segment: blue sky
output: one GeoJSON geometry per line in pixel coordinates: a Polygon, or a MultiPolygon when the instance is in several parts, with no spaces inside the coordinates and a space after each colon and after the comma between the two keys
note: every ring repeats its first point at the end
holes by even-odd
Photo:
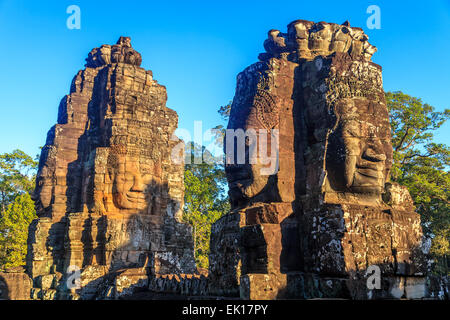
{"type": "MultiPolygon", "coordinates": [[[[143,68],[152,70],[156,80],[168,88],[168,106],[179,113],[179,127],[192,130],[195,119],[203,122],[203,128],[213,127],[221,122],[217,109],[231,100],[234,94],[236,75],[248,65],[256,62],[268,30],[273,28],[285,31],[288,23],[297,19],[341,23],[348,19],[352,26],[361,26],[370,37],[370,42],[379,48],[372,60],[383,67],[384,90],[399,90],[422,99],[439,110],[450,108],[450,0],[422,1],[315,1],[233,1],[113,1],[0,1],[0,32],[3,48],[0,53],[0,154],[19,148],[31,155],[36,155],[45,141],[47,131],[56,121],[58,105],[62,97],[69,92],[70,83],[76,72],[84,67],[84,60],[90,50],[103,44],[114,44],[121,35],[132,37],[132,46],[143,55],[143,68]],[[81,30],[68,30],[66,8],[73,3],[81,8],[81,30]],[[381,8],[381,29],[368,30],[366,23],[368,16],[365,9],[373,3],[381,8]]],[[[437,141],[450,144],[450,125],[446,124],[437,134],[437,141]]]]}

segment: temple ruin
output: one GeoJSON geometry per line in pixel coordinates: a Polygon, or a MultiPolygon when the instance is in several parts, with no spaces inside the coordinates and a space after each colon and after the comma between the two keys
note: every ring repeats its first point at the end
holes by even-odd
{"type": "Polygon", "coordinates": [[[58,123],[51,128],[41,155],[34,197],[39,218],[30,225],[27,271],[34,281],[36,298],[97,298],[111,296],[108,287],[116,274],[132,270],[138,281],[150,274],[185,273],[194,273],[195,267],[191,227],[181,222],[184,191],[183,177],[184,169],[182,164],[173,164],[171,157],[171,149],[180,142],[171,139],[179,121],[176,112],[165,106],[167,98],[166,89],[154,80],[151,72],[140,67],[142,59],[140,54],[131,47],[130,38],[121,37],[116,45],[104,45],[91,51],[86,61],[86,68],[78,72],[72,82],[70,93],[62,99],[58,114],[58,123]],[[67,275],[81,270],[81,290],[67,288],[67,275]]]}
{"type": "MultiPolygon", "coordinates": [[[[265,140],[278,139],[278,172],[269,175],[261,173],[268,165],[260,161],[241,164],[231,161],[226,166],[232,212],[218,221],[213,228],[210,278],[225,293],[247,299],[320,298],[347,298],[360,299],[383,298],[417,298],[425,296],[425,280],[426,264],[421,246],[422,234],[419,215],[415,213],[411,198],[406,188],[389,181],[393,153],[391,142],[389,119],[382,83],[381,67],[370,60],[376,50],[360,28],[350,27],[348,22],[341,25],[330,23],[299,20],[289,24],[286,33],[271,29],[264,44],[266,51],[258,56],[260,61],[250,66],[238,75],[235,97],[232,104],[228,129],[266,130],[265,140]],[[371,268],[380,268],[382,281],[380,290],[370,290],[367,285],[367,271],[371,268]],[[277,132],[278,137],[270,134],[270,130],[277,132]]],[[[258,142],[253,138],[246,140],[248,149],[258,142]]],[[[259,152],[254,159],[262,159],[259,152]]]]}
{"type": "Polygon", "coordinates": [[[260,299],[305,299],[328,298],[359,299],[419,299],[436,295],[429,286],[427,252],[423,244],[420,220],[407,189],[389,180],[393,159],[389,116],[384,93],[381,67],[370,60],[376,50],[362,29],[343,24],[298,20],[288,24],[286,32],[270,30],[259,60],[238,74],[225,143],[227,181],[232,209],[211,227],[209,272],[196,269],[191,227],[181,221],[184,197],[183,162],[172,161],[173,149],[183,143],[174,136],[178,120],[176,112],[166,107],[166,88],[155,81],[151,72],[141,68],[142,56],[132,48],[130,38],[121,37],[115,45],[103,45],[90,51],[85,67],[73,79],[69,94],[63,98],[59,107],[57,124],[50,129],[41,155],[34,196],[38,217],[30,226],[26,271],[0,275],[0,283],[21,282],[25,284],[11,287],[14,297],[24,297],[29,291],[31,299],[118,299],[139,294],[164,294],[184,297],[260,299]],[[243,132],[244,155],[239,153],[237,130],[243,132]],[[369,282],[369,276],[378,272],[380,282],[369,282]]]}

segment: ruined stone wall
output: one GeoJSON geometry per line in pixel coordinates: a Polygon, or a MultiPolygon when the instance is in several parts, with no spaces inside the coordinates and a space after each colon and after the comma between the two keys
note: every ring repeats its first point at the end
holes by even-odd
{"type": "Polygon", "coordinates": [[[39,219],[35,220],[30,227],[27,263],[28,272],[33,279],[52,278],[57,283],[45,289],[54,291],[54,295],[68,291],[64,286],[69,268],[79,267],[85,288],[89,282],[99,281],[111,273],[124,268],[146,267],[148,272],[155,274],[195,272],[191,227],[181,222],[184,191],[183,179],[184,171],[183,164],[173,163],[171,155],[172,149],[180,142],[172,139],[178,120],[176,112],[166,107],[167,94],[164,86],[160,85],[153,79],[152,72],[141,68],[141,55],[131,47],[129,38],[121,37],[115,46],[104,45],[91,51],[87,59],[86,68],[76,75],[71,86],[70,94],[63,99],[59,107],[58,122],[49,132],[46,143],[41,155],[34,198],[39,219]]]}

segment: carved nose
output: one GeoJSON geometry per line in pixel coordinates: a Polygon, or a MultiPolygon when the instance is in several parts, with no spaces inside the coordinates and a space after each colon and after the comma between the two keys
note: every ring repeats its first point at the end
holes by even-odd
{"type": "Polygon", "coordinates": [[[386,159],[386,155],[381,153],[379,153],[372,149],[367,149],[364,154],[364,158],[365,158],[370,161],[377,162],[385,161],[386,159]]]}
{"type": "Polygon", "coordinates": [[[131,191],[138,192],[143,192],[144,190],[143,182],[142,181],[141,177],[137,176],[135,176],[133,185],[131,189],[131,191]]]}

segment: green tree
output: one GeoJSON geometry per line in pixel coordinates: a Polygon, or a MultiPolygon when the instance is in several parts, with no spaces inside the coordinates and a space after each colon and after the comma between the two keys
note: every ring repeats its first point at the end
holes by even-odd
{"type": "MultiPolygon", "coordinates": [[[[216,142],[218,145],[223,147],[223,143],[225,135],[225,129],[226,129],[224,125],[218,125],[212,129],[216,130],[215,131],[215,134],[216,142]]],[[[223,122],[228,122],[228,120],[230,116],[232,102],[231,100],[228,104],[223,106],[219,107],[218,112],[222,118],[223,122]]]]}
{"type": "Polygon", "coordinates": [[[226,179],[223,167],[220,160],[213,157],[207,149],[191,142],[187,143],[186,153],[188,156],[185,166],[185,199],[183,220],[193,226],[193,232],[195,248],[195,256],[197,265],[202,268],[208,268],[208,258],[210,250],[209,245],[212,224],[229,211],[229,204],[226,189],[226,179]],[[194,163],[194,156],[203,160],[198,164],[194,163]]]}
{"type": "Polygon", "coordinates": [[[0,269],[5,269],[17,266],[23,265],[26,253],[27,245],[28,224],[36,217],[34,205],[30,195],[34,187],[35,175],[37,164],[32,158],[19,149],[9,153],[0,154],[0,269]]]}
{"type": "Polygon", "coordinates": [[[438,144],[433,141],[435,131],[441,127],[450,116],[450,110],[446,109],[442,112],[435,111],[433,107],[425,103],[421,99],[399,92],[386,92],[386,98],[390,115],[393,149],[393,167],[391,176],[392,180],[404,185],[408,188],[417,208],[417,212],[421,215],[424,233],[432,238],[431,254],[439,261],[444,261],[446,265],[447,257],[450,253],[450,205],[449,201],[450,185],[450,175],[448,170],[450,162],[450,148],[444,144],[438,144]]]}
{"type": "Polygon", "coordinates": [[[27,250],[28,227],[33,219],[37,218],[34,207],[34,203],[27,192],[16,197],[12,203],[10,203],[0,219],[0,269],[6,269],[22,265],[24,264],[27,250]]]}
{"type": "MultiPolygon", "coordinates": [[[[183,219],[193,227],[193,231],[195,250],[195,257],[197,265],[202,268],[208,268],[209,262],[211,225],[230,210],[230,206],[228,196],[227,182],[224,170],[224,155],[214,157],[205,147],[190,142],[186,144],[187,159],[185,166],[185,202],[183,219]],[[199,164],[196,164],[196,158],[201,160],[199,164]]],[[[225,126],[219,125],[214,128],[215,132],[216,145],[222,146],[225,132],[225,126]]],[[[224,122],[228,120],[231,107],[231,103],[220,107],[218,111],[224,122]]]]}
{"type": "Polygon", "coordinates": [[[38,163],[29,156],[20,150],[14,150],[13,152],[9,153],[0,154],[0,216],[5,211],[9,203],[13,202],[18,195],[28,192],[29,193],[33,191],[35,180],[35,173],[38,163]]]}
{"type": "Polygon", "coordinates": [[[228,101],[230,102],[226,105],[219,107],[218,113],[219,113],[224,121],[228,121],[230,115],[231,109],[232,101],[228,101]]]}

